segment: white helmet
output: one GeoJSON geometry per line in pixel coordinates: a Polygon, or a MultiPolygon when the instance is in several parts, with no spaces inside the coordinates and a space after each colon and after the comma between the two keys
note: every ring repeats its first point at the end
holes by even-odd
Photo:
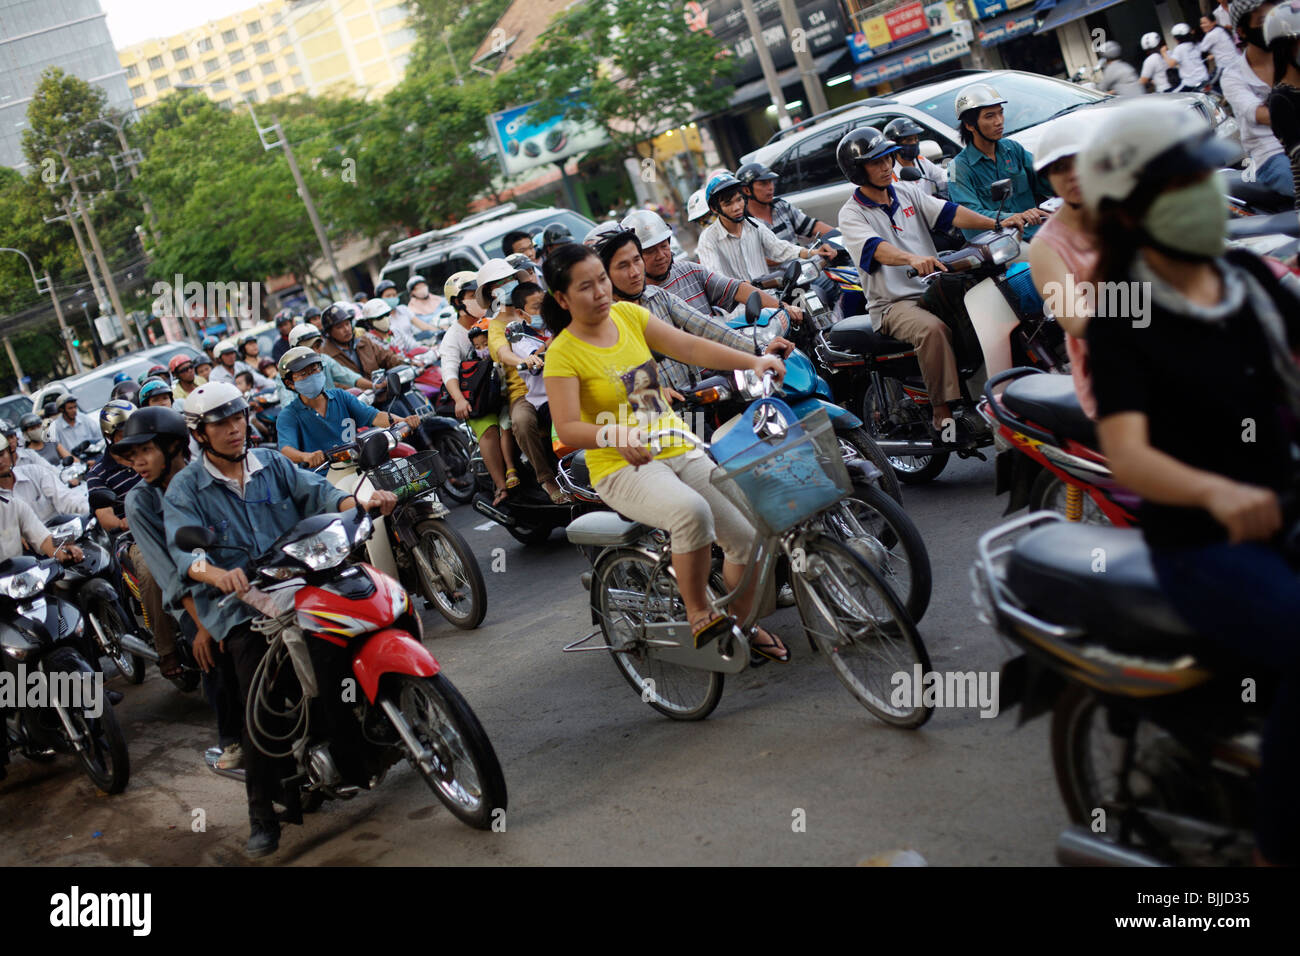
{"type": "Polygon", "coordinates": [[[1271,46],[1275,40],[1282,38],[1292,38],[1300,36],[1300,3],[1295,0],[1291,0],[1275,7],[1267,14],[1262,27],[1264,40],[1267,45],[1271,46]]]}
{"type": "Polygon", "coordinates": [[[1141,37],[1140,45],[1143,50],[1154,50],[1158,49],[1162,42],[1160,35],[1155,32],[1148,32],[1141,37]]]}
{"type": "Polygon", "coordinates": [[[1097,128],[1109,122],[1112,108],[1090,108],[1074,111],[1068,118],[1055,120],[1039,139],[1033,153],[1033,166],[1036,173],[1041,174],[1058,159],[1079,154],[1097,128]]]}
{"type": "Polygon", "coordinates": [[[968,110],[1003,104],[1007,102],[992,85],[985,83],[975,83],[961,89],[956,96],[954,109],[959,119],[968,110]]]}
{"type": "Polygon", "coordinates": [[[623,227],[615,220],[608,220],[597,225],[588,232],[584,238],[583,244],[590,247],[594,247],[607,237],[623,231],[623,227]]]}
{"type": "Polygon", "coordinates": [[[490,304],[485,295],[488,286],[492,283],[515,278],[516,270],[504,258],[492,258],[483,263],[475,277],[477,285],[476,298],[480,306],[486,310],[490,309],[490,304]]]}
{"type": "Polygon", "coordinates": [[[1102,45],[1101,56],[1108,61],[1116,61],[1122,58],[1122,46],[1116,41],[1111,40],[1102,45]]]}
{"type": "Polygon", "coordinates": [[[1185,22],[1174,24],[1170,31],[1171,35],[1176,38],[1180,38],[1189,37],[1192,32],[1191,27],[1185,22]]]}
{"type": "Polygon", "coordinates": [[[291,331],[289,337],[290,347],[296,347],[313,337],[322,337],[322,331],[314,325],[309,323],[302,323],[294,327],[291,331]]]}
{"type": "Polygon", "coordinates": [[[708,215],[709,211],[705,197],[704,190],[700,189],[690,195],[687,205],[688,221],[695,222],[703,218],[708,215]]]}
{"type": "Polygon", "coordinates": [[[643,251],[670,239],[672,235],[671,229],[657,213],[648,209],[639,209],[632,212],[621,221],[622,229],[635,231],[643,251]]]}
{"type": "Polygon", "coordinates": [[[247,412],[249,407],[241,392],[235,385],[225,382],[210,382],[194,390],[186,399],[184,405],[184,416],[188,427],[192,430],[196,430],[200,424],[220,421],[240,412],[247,412]]]}
{"type": "Polygon", "coordinates": [[[1175,103],[1138,101],[1106,108],[1106,125],[1103,131],[1089,138],[1078,154],[1076,168],[1085,207],[1094,215],[1103,200],[1124,202],[1141,188],[1157,190],[1174,176],[1230,165],[1241,153],[1236,144],[1217,137],[1199,113],[1175,103]]]}
{"type": "Polygon", "coordinates": [[[370,298],[363,306],[361,319],[380,332],[387,332],[389,328],[389,316],[393,310],[391,305],[382,298],[370,298]]]}

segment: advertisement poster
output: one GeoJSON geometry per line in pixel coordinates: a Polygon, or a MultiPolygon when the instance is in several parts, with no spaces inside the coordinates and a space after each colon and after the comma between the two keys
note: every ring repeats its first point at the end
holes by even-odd
{"type": "Polygon", "coordinates": [[[541,123],[530,123],[524,119],[532,107],[531,103],[488,115],[488,126],[506,175],[515,175],[604,145],[609,141],[604,131],[598,127],[581,125],[557,115],[541,123]]]}

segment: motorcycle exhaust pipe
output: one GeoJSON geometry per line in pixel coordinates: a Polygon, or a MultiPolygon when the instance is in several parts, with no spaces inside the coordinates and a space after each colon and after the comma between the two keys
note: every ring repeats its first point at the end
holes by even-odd
{"type": "Polygon", "coordinates": [[[120,645],[125,650],[156,663],[160,660],[160,656],[154,648],[139,638],[131,634],[126,634],[119,638],[120,645]]]}
{"type": "Polygon", "coordinates": [[[498,509],[481,496],[476,496],[473,500],[473,506],[475,510],[502,525],[508,527],[514,527],[517,523],[516,519],[508,513],[498,509]]]}
{"type": "Polygon", "coordinates": [[[1073,825],[1061,833],[1057,843],[1057,860],[1063,866],[1113,866],[1136,867],[1161,867],[1165,864],[1148,855],[1130,847],[1124,847],[1099,839],[1083,826],[1073,825]]]}
{"type": "Polygon", "coordinates": [[[952,447],[940,448],[930,441],[877,440],[876,444],[881,451],[890,456],[919,456],[932,455],[942,451],[951,451],[952,447]]]}

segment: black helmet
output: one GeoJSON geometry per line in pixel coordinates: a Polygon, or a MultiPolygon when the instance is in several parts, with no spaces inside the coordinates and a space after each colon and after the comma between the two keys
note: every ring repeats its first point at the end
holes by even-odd
{"type": "Polygon", "coordinates": [[[140,385],[132,380],[124,380],[113,387],[110,394],[110,399],[122,399],[137,405],[140,385]]]}
{"type": "Polygon", "coordinates": [[[902,137],[915,135],[919,136],[924,135],[925,130],[909,117],[899,117],[886,125],[883,131],[885,137],[896,142],[902,137]]]}
{"type": "Polygon", "coordinates": [[[735,178],[743,185],[748,187],[755,181],[773,181],[779,179],[779,175],[773,172],[763,164],[758,162],[751,162],[743,165],[736,171],[735,178]]]}
{"type": "Polygon", "coordinates": [[[870,127],[861,127],[848,133],[840,140],[836,150],[836,158],[842,173],[849,182],[859,186],[868,184],[864,164],[868,161],[889,155],[897,150],[898,146],[881,131],[870,127]]]}
{"type": "Polygon", "coordinates": [[[161,438],[171,438],[182,444],[187,444],[189,437],[183,414],[170,407],[160,406],[147,406],[132,413],[127,419],[123,429],[124,434],[112,447],[112,451],[119,453],[128,446],[139,445],[161,438]]]}
{"type": "Polygon", "coordinates": [[[328,332],[332,327],[346,322],[350,324],[353,320],[353,311],[345,305],[335,303],[326,309],[321,315],[323,331],[328,332]]]}
{"type": "Polygon", "coordinates": [[[390,289],[397,289],[396,284],[390,280],[385,279],[380,281],[375,287],[375,296],[381,296],[386,291],[390,289]]]}
{"type": "Polygon", "coordinates": [[[364,291],[356,292],[353,297],[353,302],[360,303],[364,303],[369,297],[364,291]]]}
{"type": "Polygon", "coordinates": [[[543,233],[543,247],[548,246],[574,242],[573,237],[568,227],[561,223],[550,223],[545,229],[543,233]]]}
{"type": "Polygon", "coordinates": [[[32,412],[30,412],[21,416],[19,423],[19,427],[24,430],[35,427],[39,427],[43,426],[43,422],[40,416],[32,412]]]}
{"type": "Polygon", "coordinates": [[[277,312],[274,320],[277,327],[281,326],[286,323],[296,324],[296,317],[291,309],[285,308],[277,312]]]}
{"type": "Polygon", "coordinates": [[[302,316],[303,322],[307,322],[311,319],[322,315],[322,312],[320,308],[313,306],[309,306],[304,312],[302,316]]]}

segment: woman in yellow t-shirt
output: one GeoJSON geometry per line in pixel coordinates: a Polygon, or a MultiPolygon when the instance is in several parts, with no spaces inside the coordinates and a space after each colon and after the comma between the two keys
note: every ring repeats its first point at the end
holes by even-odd
{"type": "MultiPolygon", "coordinates": [[[[681,442],[665,443],[657,456],[644,443],[644,434],[672,427],[687,430],[661,390],[653,351],[688,364],[722,370],[747,369],[784,376],[782,360],[771,355],[755,356],[688,334],[650,316],[644,308],[628,302],[613,303],[611,282],[596,251],[581,244],[564,244],[548,255],[543,272],[549,290],[541,306],[545,323],[555,337],[548,350],[544,376],[551,413],[558,439],[569,447],[590,449],[586,461],[596,491],[607,504],[629,519],[670,531],[673,568],[698,648],[733,626],[731,616],[713,616],[705,595],[715,537],[725,553],[724,580],[734,589],[743,575],[757,535],[750,521],[709,482],[716,465],[681,442]]],[[[750,648],[775,661],[789,661],[789,653],[777,637],[756,627],[750,648]]],[[[741,595],[729,609],[743,618],[754,595],[741,595]]]]}

